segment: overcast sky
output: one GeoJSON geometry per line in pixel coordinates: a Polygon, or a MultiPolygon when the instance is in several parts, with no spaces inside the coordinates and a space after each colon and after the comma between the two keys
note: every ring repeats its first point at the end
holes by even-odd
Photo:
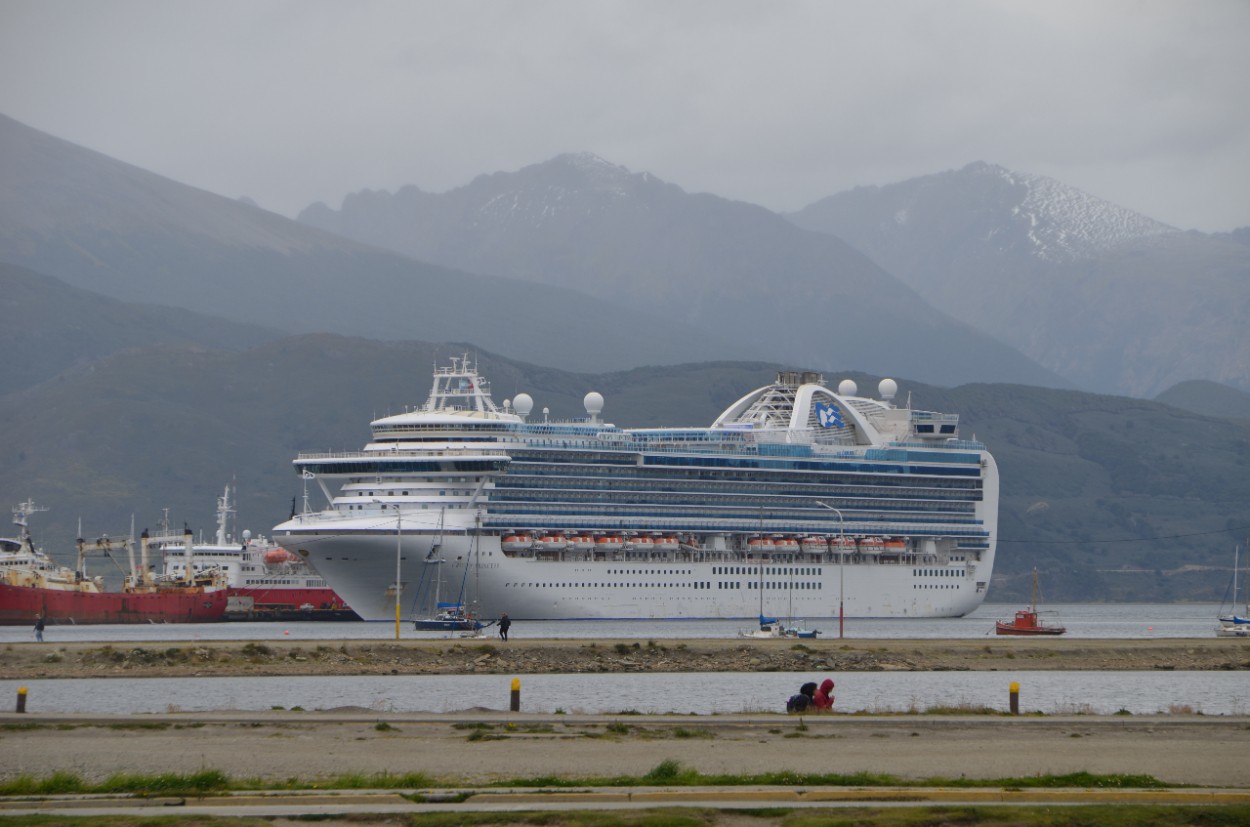
{"type": "Polygon", "coordinates": [[[567,151],[590,151],[634,171],[646,171],[685,188],[790,211],[855,185],[889,183],[982,160],[1054,178],[1181,228],[1220,231],[1250,225],[1250,2],[1246,0],[1112,0],[787,2],[783,0],[568,0],[564,2],[236,0],[0,0],[0,112],[39,129],[191,185],[232,197],[247,195],[269,209],[291,216],[315,200],[337,207],[348,192],[414,185],[437,193],[466,183],[478,174],[519,168],[567,151]]]}

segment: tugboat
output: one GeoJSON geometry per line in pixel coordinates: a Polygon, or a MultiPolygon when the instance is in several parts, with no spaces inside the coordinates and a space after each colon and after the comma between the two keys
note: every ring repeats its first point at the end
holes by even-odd
{"type": "Polygon", "coordinates": [[[1017,611],[1013,621],[996,621],[995,631],[997,635],[1031,636],[1046,635],[1060,635],[1066,633],[1066,627],[1050,624],[1040,620],[1037,608],[1037,570],[1033,569],[1033,578],[1032,599],[1028,609],[1017,611]]]}

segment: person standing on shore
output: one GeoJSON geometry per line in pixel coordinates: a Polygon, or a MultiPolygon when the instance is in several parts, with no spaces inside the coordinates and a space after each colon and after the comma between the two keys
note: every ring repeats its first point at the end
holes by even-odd
{"type": "Polygon", "coordinates": [[[508,641],[508,634],[511,623],[510,619],[506,613],[503,613],[499,621],[499,636],[504,642],[508,641]]]}
{"type": "Polygon", "coordinates": [[[43,642],[43,632],[45,628],[45,622],[43,616],[38,616],[34,628],[35,636],[37,642],[43,642]]]}

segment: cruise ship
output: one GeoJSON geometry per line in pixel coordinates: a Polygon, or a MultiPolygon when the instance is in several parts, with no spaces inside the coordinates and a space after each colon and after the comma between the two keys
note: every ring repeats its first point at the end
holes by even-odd
{"type": "Polygon", "coordinates": [[[310,561],[334,590],[366,620],[413,619],[431,611],[416,599],[430,575],[464,586],[464,600],[479,616],[530,619],[752,619],[769,615],[811,619],[953,617],[970,613],[984,600],[995,557],[999,488],[996,462],[983,444],[959,437],[957,415],[897,407],[898,383],[884,378],[874,400],[845,379],[833,391],[817,372],[782,371],[773,383],[744,394],[707,427],[625,429],[602,421],[605,399],[593,390],[584,397],[585,417],[555,422],[524,392],[497,405],[474,360],[464,356],[435,369],[431,392],[421,408],[373,420],[371,440],[361,452],[301,453],[292,464],[304,483],[303,511],[273,529],[274,540],[310,561]],[[319,510],[310,503],[318,488],[327,505],[319,510]]]}

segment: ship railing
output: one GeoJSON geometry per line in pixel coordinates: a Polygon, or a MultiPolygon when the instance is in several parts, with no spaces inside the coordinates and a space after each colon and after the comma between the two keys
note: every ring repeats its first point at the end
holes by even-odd
{"type": "Polygon", "coordinates": [[[506,451],[495,449],[386,449],[370,451],[335,452],[300,452],[295,461],[343,459],[374,459],[398,456],[405,457],[432,457],[445,456],[456,457],[489,455],[487,456],[506,455],[506,451]]]}

